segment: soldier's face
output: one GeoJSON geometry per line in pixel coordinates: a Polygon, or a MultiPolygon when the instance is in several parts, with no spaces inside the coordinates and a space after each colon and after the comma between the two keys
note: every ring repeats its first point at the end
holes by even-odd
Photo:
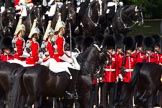
{"type": "Polygon", "coordinates": [[[122,51],[123,53],[122,48],[117,48],[117,52],[120,53],[122,53],[122,51]]]}
{"type": "Polygon", "coordinates": [[[137,47],[137,51],[142,51],[142,47],[140,46],[141,47],[137,47]]]}
{"type": "Polygon", "coordinates": [[[150,50],[146,50],[146,54],[151,54],[152,51],[150,50]]]}
{"type": "Polygon", "coordinates": [[[126,50],[126,52],[129,56],[132,52],[132,50],[126,50]]]}
{"type": "Polygon", "coordinates": [[[155,46],[154,51],[159,52],[160,51],[160,47],[159,46],[155,46]]]}
{"type": "Polygon", "coordinates": [[[3,49],[4,53],[6,54],[10,54],[11,50],[7,48],[8,49],[3,49]]]}
{"type": "Polygon", "coordinates": [[[108,54],[112,54],[113,53],[113,49],[108,49],[107,52],[108,54]]]}
{"type": "Polygon", "coordinates": [[[21,30],[21,36],[24,36],[25,34],[25,30],[21,30]]]}

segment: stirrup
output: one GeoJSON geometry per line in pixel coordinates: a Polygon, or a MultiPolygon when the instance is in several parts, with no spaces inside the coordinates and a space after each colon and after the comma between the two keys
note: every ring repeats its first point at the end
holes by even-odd
{"type": "Polygon", "coordinates": [[[66,95],[65,94],[65,98],[70,99],[76,99],[77,100],[78,99],[78,95],[76,91],[74,92],[76,93],[70,93],[69,91],[65,91],[66,95]]]}

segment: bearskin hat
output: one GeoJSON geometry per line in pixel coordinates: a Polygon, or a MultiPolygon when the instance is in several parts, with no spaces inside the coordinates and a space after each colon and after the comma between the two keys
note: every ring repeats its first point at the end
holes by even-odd
{"type": "Polygon", "coordinates": [[[134,37],[135,41],[136,47],[141,47],[143,42],[144,37],[142,36],[144,35],[137,35],[134,37]]]}
{"type": "Polygon", "coordinates": [[[12,38],[8,36],[4,37],[1,39],[0,46],[1,49],[6,49],[7,48],[12,49],[12,38]]]}
{"type": "Polygon", "coordinates": [[[100,33],[98,33],[95,35],[94,42],[95,43],[100,46],[101,46],[102,43],[104,39],[104,36],[100,33]]]}
{"type": "Polygon", "coordinates": [[[154,39],[151,37],[145,37],[143,41],[144,50],[153,50],[154,46],[154,39]]]}
{"type": "Polygon", "coordinates": [[[158,46],[161,47],[161,37],[157,34],[156,34],[152,35],[152,36],[154,40],[154,46],[158,46]]]}
{"type": "Polygon", "coordinates": [[[105,45],[107,49],[115,49],[115,40],[113,36],[106,36],[104,39],[104,47],[105,45]]]}
{"type": "Polygon", "coordinates": [[[135,43],[133,38],[131,37],[125,37],[123,41],[123,43],[126,51],[127,50],[134,50],[135,46],[135,43]]]}
{"type": "Polygon", "coordinates": [[[115,48],[123,48],[123,42],[124,36],[122,35],[116,35],[114,36],[115,42],[115,48]]]}
{"type": "Polygon", "coordinates": [[[89,47],[91,46],[94,41],[95,40],[91,37],[87,37],[83,39],[82,44],[82,49],[83,51],[89,47]]]}

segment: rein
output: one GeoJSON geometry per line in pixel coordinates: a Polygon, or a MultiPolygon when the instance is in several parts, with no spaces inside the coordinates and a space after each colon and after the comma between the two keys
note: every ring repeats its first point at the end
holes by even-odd
{"type": "Polygon", "coordinates": [[[0,29],[4,30],[3,29],[2,20],[2,13],[0,13],[0,18],[1,16],[0,21],[0,29]]]}
{"type": "Polygon", "coordinates": [[[99,17],[96,23],[92,20],[91,15],[91,9],[90,4],[89,2],[88,9],[88,17],[91,23],[96,27],[98,26],[100,18],[100,13],[101,13],[98,9],[97,7],[97,9],[99,14],[99,17]]]}

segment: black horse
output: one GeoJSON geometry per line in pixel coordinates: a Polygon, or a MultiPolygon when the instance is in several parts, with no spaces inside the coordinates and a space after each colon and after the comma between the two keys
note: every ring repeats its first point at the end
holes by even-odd
{"type": "Polygon", "coordinates": [[[1,34],[3,34],[5,36],[13,36],[13,35],[15,31],[16,23],[17,25],[16,16],[15,18],[16,14],[15,9],[12,7],[10,7],[7,9],[2,13],[0,13],[0,18],[1,16],[0,21],[0,30],[1,34]]]}
{"type": "MultiPolygon", "coordinates": [[[[76,81],[77,81],[77,90],[79,97],[79,101],[82,108],[89,108],[88,104],[89,100],[89,96],[92,84],[92,81],[91,76],[96,70],[97,69],[99,70],[103,65],[107,63],[106,61],[110,59],[109,58],[105,51],[104,47],[101,49],[97,44],[93,44],[84,52],[78,57],[78,60],[81,64],[81,70],[77,76],[77,71],[75,70],[70,69],[70,71],[73,77],[73,79],[71,81],[70,79],[69,74],[65,72],[59,73],[54,73],[50,71],[47,67],[41,65],[37,65],[32,67],[27,67],[25,72],[22,76],[22,80],[16,85],[18,86],[14,86],[14,90],[18,90],[14,93],[13,93],[15,97],[15,94],[17,94],[21,93],[20,90],[21,87],[21,91],[25,91],[24,97],[26,94],[27,98],[27,103],[29,106],[33,104],[36,100],[38,102],[37,98],[38,99],[40,99],[40,97],[60,97],[64,96],[66,90],[72,91],[74,91],[70,89],[72,88],[68,88],[70,83],[70,81],[73,83],[76,81]]],[[[15,105],[18,105],[19,103],[13,99],[11,99],[14,104],[15,102],[15,105]]],[[[16,108],[13,104],[13,107],[11,108],[16,108]]],[[[15,99],[19,99],[20,97],[16,98],[15,99]]],[[[16,95],[19,96],[21,95],[16,95]]]]}
{"type": "Polygon", "coordinates": [[[142,10],[141,6],[133,5],[127,5],[125,6],[124,6],[118,9],[116,13],[116,14],[112,20],[112,30],[114,34],[120,34],[127,35],[127,34],[132,28],[133,27],[137,24],[141,25],[142,23],[143,25],[143,17],[142,10]]]}
{"type": "Polygon", "coordinates": [[[137,63],[135,67],[133,73],[133,77],[132,75],[131,81],[128,87],[124,93],[121,93],[121,97],[120,102],[118,108],[127,108],[127,104],[130,98],[132,98],[132,95],[135,89],[137,90],[137,92],[135,96],[135,103],[137,108],[145,108],[154,107],[152,106],[147,106],[148,104],[149,99],[151,96],[155,96],[158,90],[162,90],[161,76],[162,74],[162,67],[160,65],[153,63],[137,63]]]}
{"type": "Polygon", "coordinates": [[[16,78],[17,77],[23,72],[21,71],[25,69],[21,68],[22,66],[18,64],[5,62],[0,62],[0,108],[5,108],[6,105],[11,104],[9,103],[13,100],[10,100],[11,92],[13,84],[14,86],[14,82],[16,78]]]}
{"type": "Polygon", "coordinates": [[[61,15],[61,20],[65,22],[66,24],[66,29],[67,27],[66,31],[66,34],[69,34],[70,31],[72,36],[74,36],[74,32],[76,27],[76,8],[74,4],[75,3],[68,1],[70,2],[65,2],[62,7],[61,7],[59,11],[60,11],[61,15]],[[70,26],[69,24],[70,22],[70,26]],[[71,31],[70,30],[71,28],[71,31]]]}

